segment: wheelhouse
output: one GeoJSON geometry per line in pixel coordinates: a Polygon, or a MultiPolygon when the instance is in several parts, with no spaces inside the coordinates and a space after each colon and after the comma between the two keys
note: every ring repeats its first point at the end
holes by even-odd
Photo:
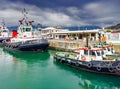
{"type": "Polygon", "coordinates": [[[80,53],[79,59],[81,60],[85,59],[86,61],[97,60],[102,60],[102,50],[104,49],[100,48],[90,48],[92,49],[86,47],[78,49],[80,50],[79,53],[80,51],[79,55],[80,53]]]}

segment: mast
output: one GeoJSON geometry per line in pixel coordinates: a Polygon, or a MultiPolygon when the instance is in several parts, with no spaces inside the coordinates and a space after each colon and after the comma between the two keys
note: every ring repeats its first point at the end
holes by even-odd
{"type": "Polygon", "coordinates": [[[4,30],[5,27],[5,23],[4,19],[2,19],[2,22],[1,22],[4,30]]]}
{"type": "Polygon", "coordinates": [[[22,12],[22,13],[24,17],[23,20],[24,18],[25,23],[27,23],[27,15],[28,13],[25,8],[24,8],[22,12]]]}
{"type": "Polygon", "coordinates": [[[101,42],[101,33],[99,31],[98,33],[99,45],[101,42]]]}
{"type": "Polygon", "coordinates": [[[86,33],[86,47],[90,46],[88,44],[88,33],[86,33]]]}

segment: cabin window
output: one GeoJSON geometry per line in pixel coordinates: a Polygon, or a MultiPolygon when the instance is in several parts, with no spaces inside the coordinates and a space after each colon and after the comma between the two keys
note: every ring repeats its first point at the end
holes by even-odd
{"type": "Polygon", "coordinates": [[[102,49],[102,52],[101,50],[103,56],[104,52],[102,49]]]}
{"type": "Polygon", "coordinates": [[[20,28],[21,32],[23,32],[23,30],[24,29],[20,28]]]}
{"type": "Polygon", "coordinates": [[[97,56],[100,56],[100,52],[97,52],[97,56]]]}
{"type": "Polygon", "coordinates": [[[110,48],[106,48],[108,49],[109,52],[110,50],[110,48]]]}
{"type": "Polygon", "coordinates": [[[92,52],[92,55],[95,56],[95,52],[92,52]]]}
{"type": "Polygon", "coordinates": [[[113,48],[111,48],[112,53],[113,52],[113,48]]]}
{"type": "Polygon", "coordinates": [[[31,31],[31,28],[26,28],[26,31],[29,32],[31,31]]]}
{"type": "Polygon", "coordinates": [[[87,55],[88,55],[88,50],[84,50],[84,54],[87,55]]]}
{"type": "Polygon", "coordinates": [[[30,32],[31,30],[31,28],[21,28],[21,32],[30,32]]]}
{"type": "Polygon", "coordinates": [[[7,32],[7,30],[3,30],[3,32],[7,32]]]}
{"type": "Polygon", "coordinates": [[[90,51],[90,55],[95,56],[95,52],[94,51],[90,51]]]}
{"type": "Polygon", "coordinates": [[[25,28],[24,29],[23,27],[22,32],[25,32],[25,28]]]}

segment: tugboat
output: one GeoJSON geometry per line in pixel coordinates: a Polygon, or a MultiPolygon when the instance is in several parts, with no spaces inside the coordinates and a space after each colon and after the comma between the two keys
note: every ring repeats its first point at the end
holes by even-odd
{"type": "Polygon", "coordinates": [[[104,48],[104,52],[107,53],[112,53],[110,54],[115,53],[115,51],[112,44],[105,43],[101,42],[100,44],[95,44],[94,47],[103,48],[104,48]]]}
{"type": "MultiPolygon", "coordinates": [[[[97,44],[93,44],[95,45],[91,47],[94,48],[99,48],[103,49],[102,52],[102,54],[104,58],[108,56],[117,56],[119,54],[116,54],[112,44],[104,43],[100,42],[102,43],[97,44]]],[[[77,49],[73,52],[78,53],[79,53],[79,49],[77,49]]]]}
{"type": "Polygon", "coordinates": [[[61,63],[69,65],[73,67],[75,67],[79,69],[87,71],[92,72],[103,74],[119,75],[120,77],[120,61],[119,56],[110,56],[112,55],[107,56],[104,58],[102,54],[102,51],[105,49],[101,48],[92,48],[86,47],[83,47],[79,48],[79,53],[75,53],[63,52],[57,52],[54,56],[54,60],[61,63]]]}
{"type": "Polygon", "coordinates": [[[12,34],[12,39],[11,37],[10,41],[4,41],[3,43],[5,47],[5,49],[16,51],[22,51],[26,52],[25,51],[29,52],[33,51],[31,52],[37,52],[35,51],[40,52],[47,51],[48,49],[49,44],[47,39],[44,39],[39,33],[39,36],[35,34],[35,33],[37,29],[33,29],[32,22],[34,21],[28,21],[27,18],[26,14],[27,14],[26,10],[24,9],[23,13],[24,17],[22,20],[19,20],[20,25],[19,26],[17,31],[13,31],[12,34]]]}
{"type": "Polygon", "coordinates": [[[10,36],[8,28],[5,26],[4,19],[2,22],[3,25],[0,27],[0,45],[2,45],[2,42],[5,40],[9,41],[11,37],[10,36]]]}

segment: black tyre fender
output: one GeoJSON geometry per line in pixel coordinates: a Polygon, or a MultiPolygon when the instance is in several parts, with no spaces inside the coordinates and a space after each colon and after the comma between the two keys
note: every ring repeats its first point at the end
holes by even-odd
{"type": "Polygon", "coordinates": [[[116,67],[117,71],[120,71],[120,65],[119,63],[116,67]]]}
{"type": "Polygon", "coordinates": [[[88,68],[91,68],[92,67],[92,63],[90,61],[87,65],[88,68]]]}

